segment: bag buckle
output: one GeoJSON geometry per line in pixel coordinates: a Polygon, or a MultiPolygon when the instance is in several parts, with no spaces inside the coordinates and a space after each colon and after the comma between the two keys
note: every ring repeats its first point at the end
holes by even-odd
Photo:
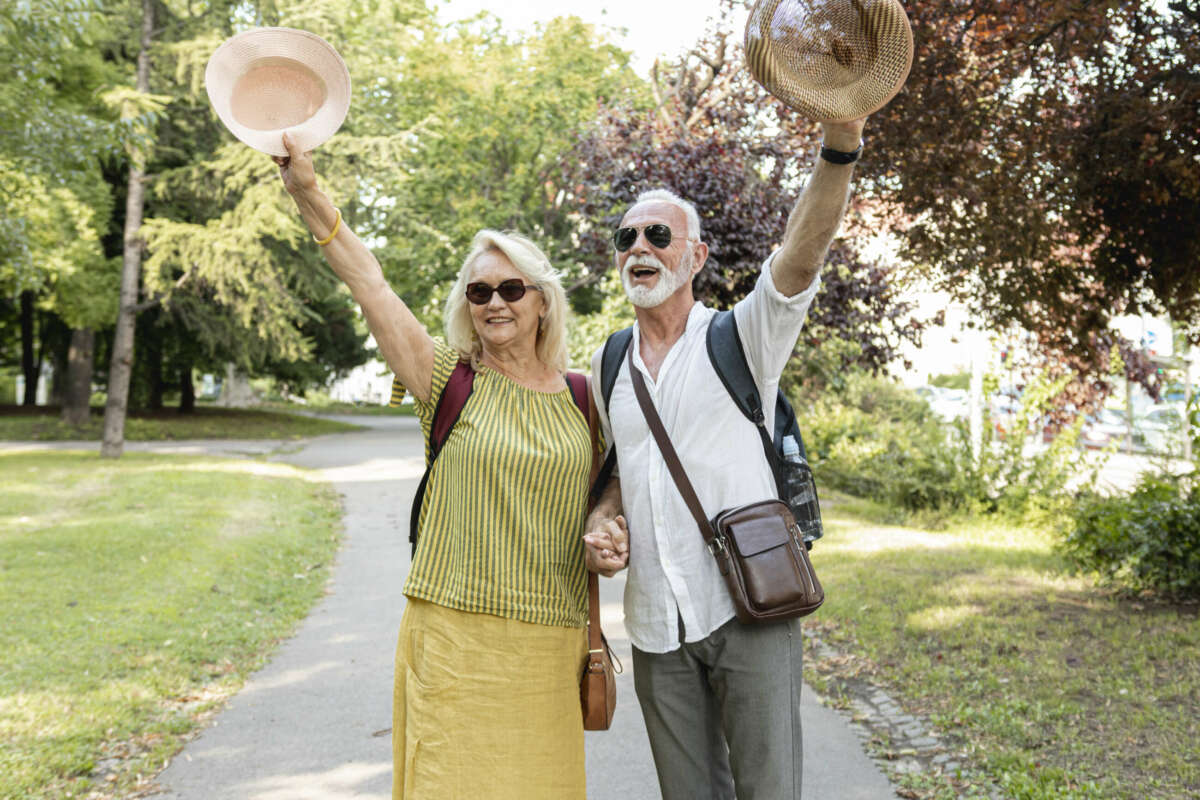
{"type": "Polygon", "coordinates": [[[710,554],[715,558],[717,558],[726,551],[726,546],[723,537],[719,536],[715,536],[707,545],[710,554]]]}

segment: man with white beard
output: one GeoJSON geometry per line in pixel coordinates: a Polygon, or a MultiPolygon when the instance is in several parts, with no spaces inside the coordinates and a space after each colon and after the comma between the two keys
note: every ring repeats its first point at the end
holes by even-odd
{"type": "MultiPolygon", "coordinates": [[[[625,627],[632,641],[635,687],[643,712],[664,800],[757,800],[800,797],[802,756],[800,723],[801,639],[799,619],[750,626],[739,623],[720,572],[671,476],[635,396],[628,369],[638,370],[706,514],[777,496],[774,479],[755,426],[736,408],[709,358],[705,337],[715,311],[694,300],[691,278],[703,268],[708,254],[695,207],[666,190],[642,193],[613,234],[616,261],[627,296],[635,308],[630,360],[623,359],[606,408],[600,385],[603,347],[593,358],[593,390],[606,437],[616,447],[618,480],[611,480],[584,528],[589,569],[609,576],[629,565],[624,601],[625,627]]],[[[864,119],[846,123],[825,123],[821,155],[789,218],[782,244],[766,260],[755,288],[734,307],[741,344],[768,421],[773,419],[777,386],[820,282],[818,274],[846,207],[853,164],[860,152],[864,119]]]]}

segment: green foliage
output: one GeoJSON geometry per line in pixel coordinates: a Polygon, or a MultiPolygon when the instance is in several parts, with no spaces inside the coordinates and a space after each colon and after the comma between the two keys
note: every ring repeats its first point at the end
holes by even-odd
{"type": "Polygon", "coordinates": [[[1023,433],[1032,429],[1063,381],[1035,380],[1026,389],[1023,408],[1009,428],[1012,432],[1002,438],[986,414],[980,453],[974,455],[965,423],[946,426],[938,421],[924,400],[890,380],[852,371],[841,376],[835,388],[810,399],[799,391],[792,391],[809,455],[818,479],[826,485],[887,506],[902,516],[915,512],[942,517],[947,514],[994,513],[1015,517],[1056,513],[1065,501],[1065,489],[1077,471],[1074,430],[1059,435],[1045,447],[1031,446],[1023,433]]]}
{"type": "Polygon", "coordinates": [[[965,372],[934,375],[929,380],[929,385],[935,387],[968,390],[970,381],[970,374],[965,372]]]}
{"type": "Polygon", "coordinates": [[[1157,474],[1145,475],[1129,496],[1103,497],[1093,493],[1083,494],[1075,503],[1072,510],[1073,525],[1061,546],[1067,557],[1078,570],[1098,573],[1104,582],[1131,592],[1153,591],[1171,596],[1200,597],[1200,485],[1194,472],[1184,476],[1157,474]]]}

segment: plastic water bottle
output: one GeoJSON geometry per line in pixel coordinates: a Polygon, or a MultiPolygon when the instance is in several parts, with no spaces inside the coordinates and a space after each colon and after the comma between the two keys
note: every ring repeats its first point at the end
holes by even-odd
{"type": "Polygon", "coordinates": [[[784,482],[786,494],[785,500],[789,506],[802,533],[804,542],[808,544],[823,535],[819,505],[816,493],[815,484],[809,464],[800,452],[798,443],[793,436],[789,435],[783,438],[783,454],[784,482]]]}

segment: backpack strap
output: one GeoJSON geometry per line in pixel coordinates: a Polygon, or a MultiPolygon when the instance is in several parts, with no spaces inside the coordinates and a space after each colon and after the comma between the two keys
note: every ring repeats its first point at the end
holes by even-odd
{"type": "Polygon", "coordinates": [[[765,422],[759,391],[750,372],[738,330],[733,310],[719,311],[714,315],[708,329],[706,341],[710,361],[730,396],[742,414],[757,426],[765,422]]]}
{"type": "Polygon", "coordinates": [[[608,337],[604,346],[601,359],[601,391],[606,411],[623,360],[632,340],[633,331],[632,326],[617,331],[608,337]]]}
{"type": "Polygon", "coordinates": [[[469,362],[460,361],[455,366],[439,398],[431,424],[429,452],[425,471],[415,493],[410,515],[409,540],[412,546],[412,553],[415,554],[423,498],[433,465],[452,428],[457,421],[472,391],[475,373],[469,362]]]}
{"type": "MultiPolygon", "coordinates": [[[[625,354],[632,342],[633,331],[632,326],[617,331],[609,336],[605,343],[601,357],[601,373],[600,377],[602,398],[606,412],[625,354]]],[[[595,502],[608,482],[616,465],[616,449],[610,442],[608,451],[591,490],[591,501],[595,502]]]]}
{"type": "Polygon", "coordinates": [[[584,416],[585,421],[590,421],[590,393],[586,376],[582,373],[566,372],[564,376],[576,405],[584,416]]]}

